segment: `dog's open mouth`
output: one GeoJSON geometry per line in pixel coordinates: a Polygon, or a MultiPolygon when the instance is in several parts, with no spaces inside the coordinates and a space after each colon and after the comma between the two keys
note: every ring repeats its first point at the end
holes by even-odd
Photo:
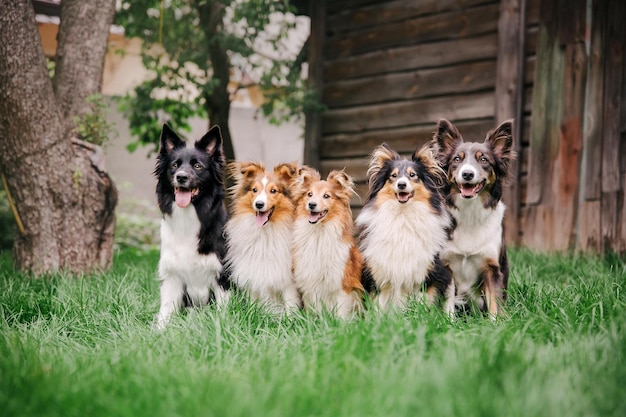
{"type": "Polygon", "coordinates": [[[474,197],[481,191],[484,186],[485,182],[484,181],[477,184],[464,183],[459,185],[459,190],[463,198],[469,199],[474,197]]]}
{"type": "Polygon", "coordinates": [[[314,224],[318,222],[327,215],[328,211],[329,210],[324,210],[326,211],[318,212],[309,212],[309,216],[308,219],[309,223],[314,224]]]}
{"type": "Polygon", "coordinates": [[[196,188],[191,189],[182,187],[175,187],[175,199],[176,203],[179,207],[184,208],[188,207],[194,197],[198,195],[200,189],[196,188]]]}
{"type": "Polygon", "coordinates": [[[403,204],[409,201],[413,196],[413,192],[410,193],[406,192],[397,192],[396,195],[397,201],[403,204]]]}
{"type": "Polygon", "coordinates": [[[270,219],[274,209],[272,207],[272,209],[265,211],[256,211],[256,222],[259,227],[261,227],[265,225],[270,219]]]}

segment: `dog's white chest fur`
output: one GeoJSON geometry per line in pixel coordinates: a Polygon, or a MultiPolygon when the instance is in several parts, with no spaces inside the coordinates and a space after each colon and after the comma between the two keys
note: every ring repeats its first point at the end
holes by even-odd
{"type": "Polygon", "coordinates": [[[298,286],[302,291],[304,296],[310,295],[310,303],[320,303],[330,309],[336,307],[338,292],[342,292],[342,283],[346,267],[350,254],[350,244],[342,240],[342,228],[340,224],[333,223],[310,225],[307,219],[298,219],[295,224],[294,233],[294,278],[298,286]]]}
{"type": "Polygon", "coordinates": [[[267,303],[271,307],[289,310],[299,306],[299,295],[292,277],[291,245],[292,239],[292,223],[269,222],[263,227],[258,227],[253,214],[232,217],[226,225],[228,251],[227,262],[231,272],[232,280],[239,286],[248,292],[253,299],[267,303]]]}
{"type": "Polygon", "coordinates": [[[413,291],[423,283],[432,264],[435,256],[443,248],[447,238],[445,229],[449,224],[449,218],[447,214],[441,215],[433,212],[432,208],[427,204],[412,202],[401,205],[394,201],[387,201],[378,208],[374,207],[365,207],[356,220],[357,225],[364,228],[366,236],[366,242],[362,247],[363,254],[375,280],[380,289],[390,285],[403,291],[413,291]]]}
{"type": "Polygon", "coordinates": [[[449,265],[453,272],[458,295],[467,294],[484,268],[486,259],[498,260],[502,242],[502,225],[505,209],[505,205],[500,201],[494,209],[485,208],[481,200],[477,198],[469,199],[458,198],[455,203],[457,207],[450,210],[457,223],[452,238],[448,243],[442,255],[442,259],[449,265]]]}
{"type": "Polygon", "coordinates": [[[186,208],[180,208],[174,205],[172,210],[172,214],[164,216],[161,223],[161,255],[159,263],[159,271],[173,271],[188,284],[197,285],[206,285],[217,279],[223,267],[216,254],[203,255],[198,253],[198,240],[200,224],[193,204],[186,208]]]}
{"type": "Polygon", "coordinates": [[[215,294],[218,305],[227,301],[227,294],[218,286],[218,280],[222,270],[222,264],[216,254],[198,254],[198,243],[200,227],[200,223],[193,205],[183,208],[173,205],[171,215],[164,215],[160,227],[161,242],[159,266],[161,305],[157,320],[158,328],[164,328],[173,312],[177,310],[182,302],[183,294],[187,295],[194,305],[204,305],[208,303],[211,291],[215,294]]]}

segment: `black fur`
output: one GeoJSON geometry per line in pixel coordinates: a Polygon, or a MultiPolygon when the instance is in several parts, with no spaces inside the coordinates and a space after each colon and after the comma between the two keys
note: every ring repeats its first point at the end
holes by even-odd
{"type": "MultiPolygon", "coordinates": [[[[215,253],[222,263],[226,254],[226,246],[223,231],[227,218],[227,211],[225,207],[225,189],[223,177],[225,162],[222,145],[222,137],[218,126],[213,126],[200,140],[196,141],[193,148],[187,148],[185,144],[168,125],[164,123],[160,140],[160,148],[154,173],[158,180],[156,189],[158,204],[164,216],[172,214],[172,205],[175,201],[173,178],[175,172],[183,171],[189,175],[188,184],[189,188],[198,188],[198,194],[191,199],[201,225],[198,237],[198,253],[203,254],[215,253]]],[[[219,282],[220,286],[226,289],[230,288],[230,282],[224,273],[219,282]]]]}

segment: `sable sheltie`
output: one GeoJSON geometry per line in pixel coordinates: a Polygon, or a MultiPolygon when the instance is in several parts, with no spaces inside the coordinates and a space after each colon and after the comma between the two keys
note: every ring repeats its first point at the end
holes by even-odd
{"type": "Polygon", "coordinates": [[[225,190],[222,177],[224,162],[220,129],[214,125],[191,149],[165,124],[160,137],[160,148],[154,173],[158,179],[156,191],[162,218],[160,232],[161,237],[159,270],[161,304],[157,319],[157,327],[161,329],[165,327],[173,313],[183,306],[207,305],[212,295],[220,305],[227,301],[229,282],[222,274],[222,263],[225,252],[223,230],[227,217],[224,201],[225,190]]]}
{"type": "Polygon", "coordinates": [[[461,310],[473,305],[495,317],[500,312],[507,295],[509,269],[505,245],[503,239],[503,221],[505,206],[501,200],[503,187],[508,174],[509,163],[514,159],[512,131],[512,120],[505,121],[488,133],[484,142],[465,142],[455,127],[448,120],[440,120],[432,141],[438,148],[438,156],[441,165],[447,174],[447,183],[445,187],[446,202],[456,225],[450,239],[441,257],[452,271],[456,287],[457,303],[461,310]]]}
{"type": "Polygon", "coordinates": [[[424,294],[429,304],[443,300],[443,309],[448,314],[454,314],[454,289],[450,272],[442,264],[440,254],[447,241],[451,220],[439,189],[443,180],[443,174],[430,147],[426,145],[413,154],[411,160],[403,159],[385,143],[374,149],[367,173],[369,182],[369,193],[363,208],[355,222],[360,230],[360,243],[365,262],[367,274],[371,275],[378,292],[377,301],[381,309],[404,307],[410,298],[424,294]]]}
{"type": "Polygon", "coordinates": [[[231,190],[231,216],[226,226],[226,235],[228,252],[226,265],[234,283],[246,293],[251,299],[264,305],[274,312],[290,312],[301,307],[300,295],[293,279],[291,247],[293,237],[294,205],[290,191],[297,174],[297,166],[293,164],[278,164],[272,172],[266,172],[264,164],[252,162],[233,162],[228,166],[235,183],[231,190]]]}
{"type": "Polygon", "coordinates": [[[344,318],[350,318],[361,309],[364,291],[361,281],[363,258],[356,246],[353,234],[353,222],[350,204],[350,197],[355,194],[353,179],[343,171],[331,171],[326,180],[321,180],[318,172],[305,168],[300,170],[296,186],[297,202],[293,246],[293,261],[294,279],[302,294],[304,307],[317,312],[328,311],[344,318]]]}

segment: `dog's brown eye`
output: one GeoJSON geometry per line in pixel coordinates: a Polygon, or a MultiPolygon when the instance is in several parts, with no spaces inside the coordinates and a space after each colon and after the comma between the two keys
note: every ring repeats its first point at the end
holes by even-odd
{"type": "Polygon", "coordinates": [[[398,175],[396,173],[392,173],[391,176],[391,178],[397,178],[398,175]]]}
{"type": "Polygon", "coordinates": [[[194,165],[194,169],[198,170],[202,169],[202,165],[199,163],[195,163],[194,165]]]}
{"type": "Polygon", "coordinates": [[[253,189],[252,187],[252,192],[255,193],[259,190],[255,187],[253,189]]]}
{"type": "Polygon", "coordinates": [[[307,195],[308,197],[312,197],[313,195],[313,193],[312,192],[308,192],[307,195]]]}
{"type": "Polygon", "coordinates": [[[488,163],[488,159],[487,158],[483,156],[483,157],[480,158],[480,162],[483,163],[488,163]]]}
{"type": "Polygon", "coordinates": [[[325,199],[329,199],[330,197],[330,195],[326,193],[323,195],[324,200],[325,199]]]}
{"type": "Polygon", "coordinates": [[[171,166],[173,169],[177,169],[179,165],[177,165],[179,164],[175,162],[171,164],[171,166]]]}
{"type": "Polygon", "coordinates": [[[412,172],[409,174],[410,178],[414,178],[416,175],[416,173],[414,172],[412,172]]]}
{"type": "Polygon", "coordinates": [[[458,156],[457,156],[453,158],[453,162],[457,162],[457,163],[461,161],[460,157],[458,156]]]}
{"type": "Polygon", "coordinates": [[[277,193],[278,190],[274,188],[273,187],[270,191],[271,194],[273,194],[277,193]]]}

